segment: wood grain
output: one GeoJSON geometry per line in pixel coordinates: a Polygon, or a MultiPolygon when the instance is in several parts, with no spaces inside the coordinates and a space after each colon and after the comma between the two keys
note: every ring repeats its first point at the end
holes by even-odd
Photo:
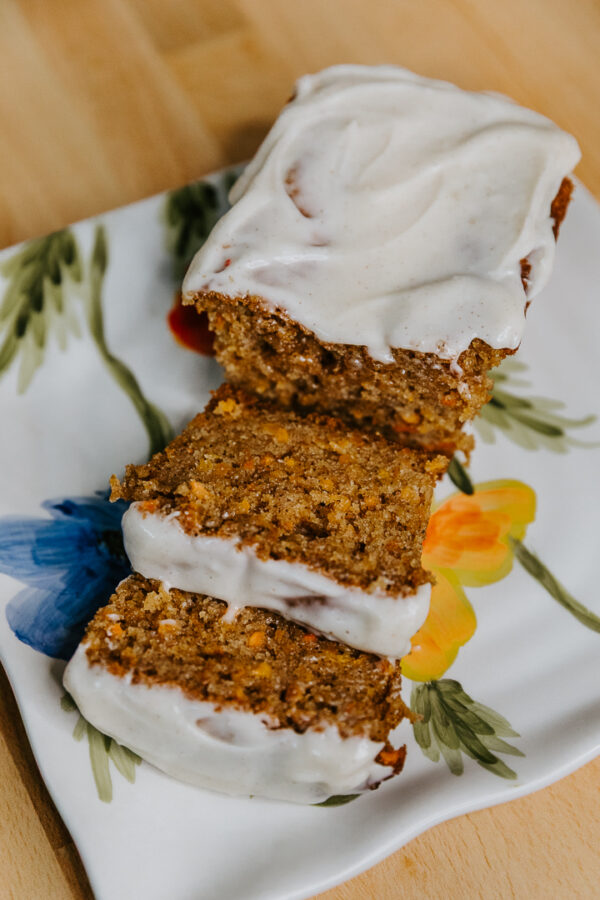
{"type": "MultiPolygon", "coordinates": [[[[577,174],[600,196],[600,81],[597,77],[600,7],[596,0],[531,0],[526,4],[511,0],[387,0],[381,3],[350,0],[120,0],[5,0],[0,5],[0,247],[55,229],[77,220],[187,182],[218,166],[250,157],[289,93],[295,76],[338,62],[398,62],[428,75],[450,79],[467,88],[500,90],[550,116],[577,136],[584,154],[577,174]]],[[[499,898],[597,897],[600,880],[598,794],[600,783],[600,759],[539,794],[439,825],[360,877],[321,896],[323,900],[499,898]]],[[[41,781],[6,678],[0,678],[0,900],[89,900],[91,893],[74,846],[41,781]]]]}

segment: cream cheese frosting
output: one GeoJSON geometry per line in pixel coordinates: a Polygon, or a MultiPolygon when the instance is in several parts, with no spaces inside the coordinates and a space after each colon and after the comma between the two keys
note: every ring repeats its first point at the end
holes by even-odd
{"type": "Polygon", "coordinates": [[[411,638],[424,622],[428,612],[431,586],[426,583],[410,595],[393,597],[381,590],[367,591],[346,586],[301,563],[259,558],[253,548],[234,539],[188,534],[181,528],[176,515],[167,516],[140,511],[139,504],[133,503],[123,517],[123,532],[126,551],[134,570],[148,578],[161,581],[166,586],[208,595],[224,601],[229,605],[228,615],[233,616],[239,607],[250,606],[271,609],[292,620],[357,649],[399,659],[409,651],[411,638]]]}
{"type": "Polygon", "coordinates": [[[256,155],[231,191],[232,208],[218,223],[188,269],[183,288],[185,295],[212,291],[234,296],[257,296],[315,334],[321,341],[365,346],[373,359],[392,362],[391,348],[413,349],[455,361],[476,337],[496,348],[516,349],[523,335],[526,302],[543,288],[552,270],[555,243],[549,209],[562,181],[581,158],[576,140],[548,119],[497,94],[466,92],[446,82],[427,79],[393,66],[342,65],[299,79],[293,99],[283,110],[256,155]],[[522,283],[520,261],[527,257],[531,265],[526,296],[522,283]]]}
{"type": "Polygon", "coordinates": [[[300,734],[288,728],[280,728],[266,716],[236,709],[217,708],[212,703],[190,699],[177,687],[133,684],[130,676],[115,676],[99,665],[90,665],[82,643],[64,672],[64,686],[74,699],[83,716],[102,732],[128,747],[162,771],[182,781],[234,795],[255,795],[301,803],[318,803],[332,795],[354,793],[367,789],[393,774],[392,769],[374,762],[383,744],[360,735],[343,738],[335,726],[327,724],[320,730],[310,729],[300,734]]]}

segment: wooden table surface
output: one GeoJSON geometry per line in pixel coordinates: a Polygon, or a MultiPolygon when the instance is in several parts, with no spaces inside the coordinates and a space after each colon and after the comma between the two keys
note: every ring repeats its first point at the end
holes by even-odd
{"type": "MultiPolygon", "coordinates": [[[[399,63],[426,75],[450,79],[465,88],[499,90],[548,115],[578,138],[584,155],[577,174],[600,198],[600,80],[598,76],[600,5],[597,0],[502,0],[231,0],[1,0],[0,5],[0,247],[67,225],[71,222],[187,182],[215,168],[250,156],[288,95],[295,77],[337,62],[399,63]]],[[[516,898],[599,897],[600,891],[599,759],[561,782],[534,795],[439,825],[360,877],[321,896],[327,900],[461,898],[516,898]]],[[[9,685],[4,676],[0,682],[0,900],[81,900],[92,895],[76,851],[39,777],[9,685]]]]}

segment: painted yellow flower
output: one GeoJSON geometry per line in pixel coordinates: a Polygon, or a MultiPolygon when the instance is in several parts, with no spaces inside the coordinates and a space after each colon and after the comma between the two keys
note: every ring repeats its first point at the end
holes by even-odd
{"type": "Polygon", "coordinates": [[[536,497],[534,491],[524,483],[510,480],[500,480],[476,485],[474,494],[455,493],[445,500],[432,515],[424,544],[423,559],[425,567],[433,570],[451,569],[463,585],[480,586],[502,579],[510,572],[513,562],[513,554],[508,541],[509,537],[521,540],[525,535],[527,525],[535,518],[536,497]]]}
{"type": "Polygon", "coordinates": [[[424,624],[412,639],[411,652],[402,660],[402,671],[410,679],[416,681],[427,681],[440,678],[453,662],[460,647],[473,636],[476,626],[476,618],[473,609],[455,576],[449,572],[444,573],[436,572],[436,583],[432,590],[429,614],[424,624]]]}
{"type": "Polygon", "coordinates": [[[418,681],[437,680],[454,661],[460,647],[472,637],[476,628],[476,615],[461,586],[480,586],[500,580],[511,571],[514,555],[508,538],[521,540],[525,535],[527,526],[535,517],[536,500],[534,491],[524,483],[512,480],[499,480],[476,485],[474,494],[455,493],[448,498],[432,513],[423,549],[423,565],[435,573],[436,583],[432,590],[430,610],[427,620],[413,638],[411,651],[403,660],[403,671],[408,678],[418,681]]]}

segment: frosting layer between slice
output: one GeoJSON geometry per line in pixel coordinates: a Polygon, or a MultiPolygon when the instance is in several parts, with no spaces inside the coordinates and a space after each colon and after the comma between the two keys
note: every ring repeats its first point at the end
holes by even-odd
{"type": "Polygon", "coordinates": [[[251,546],[241,544],[235,539],[188,534],[180,526],[176,515],[151,514],[140,511],[140,505],[134,502],[123,518],[125,547],[133,568],[145,577],[162,581],[165,586],[212,596],[228,603],[230,617],[243,605],[271,609],[290,619],[358,649],[398,659],[409,651],[411,638],[424,622],[428,612],[431,584],[425,584],[405,596],[393,596],[383,591],[366,591],[346,586],[303,564],[280,560],[259,558],[251,546]]]}

